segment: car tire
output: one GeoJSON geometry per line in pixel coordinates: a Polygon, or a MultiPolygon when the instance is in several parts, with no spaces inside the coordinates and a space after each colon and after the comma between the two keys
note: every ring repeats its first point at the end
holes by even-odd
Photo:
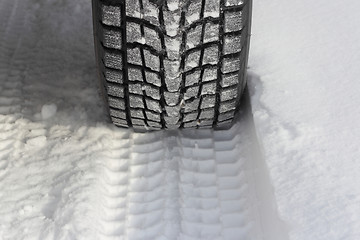
{"type": "Polygon", "coordinates": [[[94,33],[96,54],[102,91],[112,122],[119,127],[130,127],[141,130],[173,129],[180,128],[213,128],[232,122],[238,107],[245,86],[251,22],[251,0],[93,0],[94,33]]]}

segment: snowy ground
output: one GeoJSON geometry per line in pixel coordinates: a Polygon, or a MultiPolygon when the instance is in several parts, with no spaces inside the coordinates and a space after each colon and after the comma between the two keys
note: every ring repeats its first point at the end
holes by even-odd
{"type": "Polygon", "coordinates": [[[280,216],[289,225],[290,239],[346,239],[353,240],[360,239],[360,143],[360,80],[360,23],[359,18],[360,2],[351,0],[340,1],[316,0],[296,0],[292,1],[278,0],[276,1],[255,1],[254,12],[254,23],[250,65],[253,73],[251,82],[252,102],[256,130],[262,146],[274,188],[280,216]]]}
{"type": "Polygon", "coordinates": [[[91,1],[21,0],[8,1],[0,0],[0,239],[119,239],[226,239],[297,239],[355,240],[360,238],[360,153],[359,96],[360,82],[356,80],[360,73],[360,29],[358,18],[360,3],[353,1],[338,2],[301,0],[290,1],[280,0],[275,1],[255,0],[249,83],[250,98],[244,98],[242,114],[231,129],[219,131],[208,130],[161,132],[141,134],[114,127],[104,119],[104,110],[97,90],[96,73],[92,46],[91,1]]]}

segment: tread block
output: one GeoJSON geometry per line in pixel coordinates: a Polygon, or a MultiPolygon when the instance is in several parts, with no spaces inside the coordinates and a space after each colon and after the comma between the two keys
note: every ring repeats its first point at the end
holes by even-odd
{"type": "Polygon", "coordinates": [[[233,88],[226,89],[221,91],[220,95],[220,99],[222,102],[227,101],[232,99],[236,99],[238,95],[238,86],[236,86],[233,88]]]}
{"type": "Polygon", "coordinates": [[[181,12],[179,11],[163,11],[164,16],[164,20],[165,24],[164,23],[166,35],[171,36],[169,37],[174,37],[178,34],[179,28],[179,22],[181,18],[181,12]]]}
{"type": "Polygon", "coordinates": [[[208,119],[204,120],[199,120],[197,124],[199,128],[211,128],[213,124],[213,120],[211,119],[208,119]]]}
{"type": "Polygon", "coordinates": [[[120,50],[122,47],[122,41],[121,43],[122,37],[121,32],[117,31],[110,30],[106,29],[104,29],[103,34],[103,43],[105,47],[116,49],[120,50]]]}
{"type": "Polygon", "coordinates": [[[109,112],[111,117],[112,116],[117,118],[126,119],[126,112],[121,110],[110,109],[109,112]]]}
{"type": "Polygon", "coordinates": [[[102,23],[106,25],[120,27],[121,25],[121,8],[118,6],[101,5],[101,19],[102,23]]]}
{"type": "MultiPolygon", "coordinates": [[[[167,56],[165,61],[169,60],[172,61],[179,61],[180,57],[181,58],[179,49],[181,48],[181,44],[182,40],[181,37],[171,37],[165,36],[165,44],[166,52],[167,56]]],[[[166,64],[165,65],[166,67],[166,64]]]]}
{"type": "Polygon", "coordinates": [[[210,68],[206,68],[204,69],[203,78],[203,82],[214,81],[216,81],[218,78],[218,72],[217,68],[212,67],[210,68]]]}
{"type": "Polygon", "coordinates": [[[188,101],[186,101],[186,103],[184,107],[183,108],[185,113],[194,112],[192,111],[197,111],[198,109],[199,104],[200,100],[199,98],[195,98],[195,99],[188,101]]]}
{"type": "Polygon", "coordinates": [[[184,99],[187,100],[191,98],[192,98],[196,97],[199,91],[199,86],[195,86],[187,88],[185,93],[184,95],[184,99]]]}
{"type": "Polygon", "coordinates": [[[216,96],[214,95],[212,96],[204,96],[202,99],[200,108],[202,109],[215,107],[216,101],[216,96]]]}
{"type": "Polygon", "coordinates": [[[184,128],[190,128],[197,127],[199,123],[198,121],[194,121],[190,122],[185,122],[184,124],[184,128]]]}
{"type": "Polygon", "coordinates": [[[142,63],[142,60],[140,50],[139,48],[132,48],[134,49],[128,48],[127,51],[127,58],[128,62],[135,65],[140,65],[141,67],[142,63]]]}
{"type": "Polygon", "coordinates": [[[145,85],[141,88],[145,91],[146,95],[154,99],[159,100],[161,99],[160,90],[159,88],[149,85],[145,85]]]}
{"type": "Polygon", "coordinates": [[[147,121],[148,125],[153,128],[156,129],[161,129],[162,126],[159,122],[147,121]]]}
{"type": "Polygon", "coordinates": [[[207,0],[205,1],[204,12],[204,17],[209,17],[218,18],[220,13],[220,9],[219,0],[207,0]]]}
{"type": "Polygon", "coordinates": [[[208,82],[210,83],[206,83],[202,85],[201,95],[215,94],[216,92],[216,87],[217,89],[216,84],[217,86],[216,82],[208,82]]]}
{"type": "Polygon", "coordinates": [[[213,47],[209,47],[204,50],[203,63],[202,63],[203,65],[210,64],[217,64],[219,58],[218,47],[216,46],[211,46],[213,47]]]}
{"type": "Polygon", "coordinates": [[[132,124],[133,124],[135,128],[143,127],[147,128],[145,127],[146,125],[145,120],[134,118],[132,120],[132,124]]]}
{"type": "Polygon", "coordinates": [[[182,81],[180,77],[177,77],[173,79],[165,79],[166,83],[165,82],[167,89],[167,91],[172,92],[177,92],[181,89],[180,88],[182,81]]]}
{"type": "Polygon", "coordinates": [[[200,45],[202,31],[202,27],[203,26],[199,25],[194,28],[190,29],[187,34],[186,43],[186,49],[191,49],[199,45],[200,45]]]}
{"type": "Polygon", "coordinates": [[[235,104],[237,103],[236,99],[231,101],[225,102],[220,104],[219,111],[221,113],[227,112],[230,111],[235,110],[237,105],[235,104]]]}
{"type": "Polygon", "coordinates": [[[133,108],[143,108],[145,107],[144,104],[142,97],[135,95],[130,94],[129,97],[130,107],[133,108]]]}
{"type": "Polygon", "coordinates": [[[180,66],[180,61],[178,60],[164,60],[164,64],[165,72],[167,79],[165,79],[166,82],[178,77],[179,76],[180,66]]]}
{"type": "Polygon", "coordinates": [[[183,120],[184,122],[195,121],[197,119],[198,113],[191,113],[187,114],[184,114],[184,118],[183,120]]]}
{"type": "Polygon", "coordinates": [[[146,80],[147,82],[152,84],[158,87],[161,87],[161,80],[158,74],[151,72],[147,71],[145,72],[146,80]]]}
{"type": "Polygon", "coordinates": [[[168,127],[169,126],[174,126],[178,124],[179,120],[179,115],[175,116],[165,116],[164,119],[168,127]]]}
{"type": "Polygon", "coordinates": [[[115,69],[122,70],[123,63],[122,58],[122,56],[118,54],[111,52],[105,50],[104,53],[104,64],[106,67],[115,69]]]}
{"type": "Polygon", "coordinates": [[[131,42],[132,43],[137,42],[141,43],[142,41],[141,27],[140,26],[138,23],[131,22],[127,22],[126,25],[126,34],[127,42],[131,42]]]}
{"type": "Polygon", "coordinates": [[[128,88],[129,89],[129,93],[141,95],[143,94],[143,90],[142,89],[143,85],[139,83],[129,83],[128,88]]]}
{"type": "Polygon", "coordinates": [[[131,117],[134,118],[138,118],[145,119],[145,117],[143,111],[144,110],[135,109],[131,109],[130,112],[131,117]]]}
{"type": "Polygon", "coordinates": [[[239,82],[239,74],[238,72],[234,72],[236,73],[224,74],[223,73],[222,80],[220,83],[223,88],[226,87],[232,86],[238,84],[239,82]]]}
{"type": "Polygon", "coordinates": [[[117,109],[125,110],[126,106],[125,108],[125,103],[124,99],[118,98],[113,97],[109,96],[108,99],[109,106],[117,109]]]}
{"type": "Polygon", "coordinates": [[[230,112],[226,112],[219,115],[218,120],[219,121],[221,122],[224,121],[231,119],[235,116],[235,111],[228,111],[230,112]]]}
{"type": "Polygon", "coordinates": [[[187,75],[186,74],[185,80],[186,78],[185,82],[185,85],[186,87],[196,84],[200,83],[201,71],[199,70],[196,71],[191,73],[187,75]]]}
{"type": "Polygon", "coordinates": [[[174,106],[178,104],[179,103],[180,93],[181,92],[164,92],[164,96],[166,104],[169,106],[174,106]]]}
{"type": "Polygon", "coordinates": [[[159,14],[159,10],[157,6],[149,1],[150,0],[143,0],[144,10],[144,19],[148,21],[152,24],[158,26],[159,24],[159,17],[158,19],[159,14]]]}
{"type": "Polygon", "coordinates": [[[204,119],[208,119],[213,120],[215,115],[215,111],[212,107],[211,109],[201,110],[199,118],[202,120],[204,119]]]}
{"type": "Polygon", "coordinates": [[[224,54],[231,54],[242,51],[241,50],[243,45],[243,34],[239,35],[231,36],[226,36],[224,39],[223,50],[224,54]]]}
{"type": "Polygon", "coordinates": [[[131,81],[141,81],[141,82],[143,81],[143,77],[142,72],[140,68],[129,67],[128,70],[128,79],[131,81]]]}
{"type": "Polygon", "coordinates": [[[154,30],[147,27],[144,27],[144,35],[146,43],[147,44],[151,46],[155,49],[160,52],[162,49],[160,38],[158,32],[154,30]]]}
{"type": "Polygon", "coordinates": [[[202,6],[202,1],[200,0],[191,0],[187,10],[186,13],[186,24],[189,25],[200,19],[200,14],[202,6]]]}
{"type": "Polygon", "coordinates": [[[144,50],[144,52],[145,62],[146,66],[155,71],[159,72],[160,70],[160,60],[158,56],[154,55],[149,51],[148,50],[144,50]]]}
{"type": "Polygon", "coordinates": [[[110,83],[107,83],[107,86],[106,86],[108,94],[112,96],[124,98],[124,89],[122,85],[110,83]]]}
{"type": "Polygon", "coordinates": [[[208,22],[207,24],[206,22],[205,29],[204,38],[203,42],[205,43],[217,41],[219,40],[219,25],[217,24],[211,23],[213,22],[208,22]]]}
{"type": "Polygon", "coordinates": [[[238,57],[226,57],[228,58],[224,58],[222,68],[222,72],[224,73],[228,73],[238,71],[240,70],[241,63],[241,59],[238,57]]]}
{"type": "Polygon", "coordinates": [[[147,107],[147,108],[152,111],[159,112],[157,113],[162,113],[162,110],[159,102],[148,98],[145,99],[147,107]]]}
{"type": "MultiPolygon", "coordinates": [[[[167,112],[168,117],[174,117],[178,119],[179,115],[180,117],[180,113],[181,107],[179,106],[165,106],[166,114],[167,112]]],[[[173,124],[177,123],[175,122],[176,123],[171,123],[173,124]]]]}
{"type": "Polygon", "coordinates": [[[188,55],[186,59],[185,70],[186,71],[190,70],[199,66],[200,56],[200,50],[196,50],[198,51],[193,52],[188,55]]]}
{"type": "Polygon", "coordinates": [[[224,13],[224,29],[225,33],[239,31],[243,28],[243,12],[241,11],[230,11],[224,13]]]}
{"type": "Polygon", "coordinates": [[[127,121],[123,119],[120,119],[115,117],[111,117],[112,122],[116,125],[119,126],[123,127],[127,127],[128,125],[127,121]]]}
{"type": "Polygon", "coordinates": [[[157,122],[160,122],[161,120],[161,116],[162,115],[158,114],[145,110],[146,115],[147,119],[157,122]]]}
{"type": "Polygon", "coordinates": [[[126,15],[129,16],[137,18],[141,18],[142,14],[141,13],[140,3],[139,0],[129,0],[131,1],[126,0],[124,1],[126,4],[126,15]]]}
{"type": "Polygon", "coordinates": [[[106,69],[104,72],[105,77],[106,81],[111,82],[118,83],[122,84],[123,82],[123,72],[109,69],[106,69]]]}

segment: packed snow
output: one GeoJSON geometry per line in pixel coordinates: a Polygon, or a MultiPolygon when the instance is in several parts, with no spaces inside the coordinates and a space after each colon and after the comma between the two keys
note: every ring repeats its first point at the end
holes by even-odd
{"type": "Polygon", "coordinates": [[[360,127],[359,123],[360,83],[357,79],[360,74],[360,28],[358,18],[360,3],[349,0],[341,2],[320,0],[270,1],[260,0],[254,1],[253,31],[249,69],[248,92],[244,97],[239,117],[230,129],[218,130],[161,131],[148,133],[135,133],[130,130],[117,128],[108,122],[98,88],[93,47],[90,1],[20,0],[9,1],[0,0],[0,239],[197,239],[334,240],[343,239],[356,240],[360,238],[360,127]]]}

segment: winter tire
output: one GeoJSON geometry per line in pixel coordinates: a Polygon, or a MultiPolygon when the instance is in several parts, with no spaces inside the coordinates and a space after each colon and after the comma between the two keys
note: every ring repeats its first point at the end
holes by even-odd
{"type": "Polygon", "coordinates": [[[146,130],[203,127],[217,127],[232,121],[236,112],[245,85],[251,20],[251,0],[93,0],[93,10],[95,45],[102,90],[112,122],[118,126],[146,130]]]}

